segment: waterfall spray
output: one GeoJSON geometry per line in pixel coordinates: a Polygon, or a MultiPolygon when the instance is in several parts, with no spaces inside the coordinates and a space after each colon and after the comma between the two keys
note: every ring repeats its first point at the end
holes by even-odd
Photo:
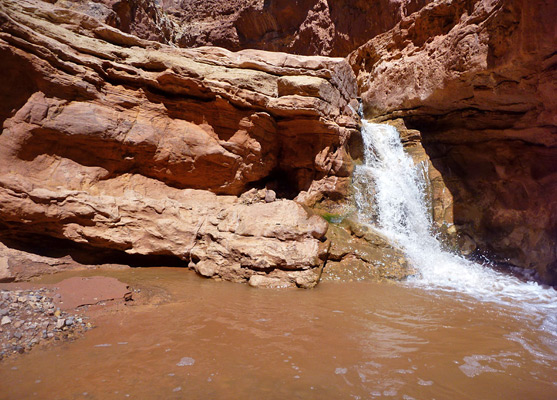
{"type": "Polygon", "coordinates": [[[432,222],[425,196],[426,182],[424,175],[403,148],[398,131],[392,126],[381,124],[375,124],[362,120],[362,133],[364,148],[364,164],[356,168],[354,178],[360,184],[356,186],[356,201],[361,221],[374,226],[404,251],[409,261],[419,272],[418,276],[410,279],[413,284],[424,287],[466,294],[478,300],[490,301],[508,306],[519,307],[528,313],[533,311],[539,313],[545,324],[553,324],[552,329],[556,330],[555,317],[550,317],[551,321],[547,320],[546,316],[557,315],[557,292],[551,288],[545,288],[533,282],[523,282],[512,276],[495,271],[489,267],[472,262],[462,257],[444,250],[442,245],[432,232],[432,222]]]}

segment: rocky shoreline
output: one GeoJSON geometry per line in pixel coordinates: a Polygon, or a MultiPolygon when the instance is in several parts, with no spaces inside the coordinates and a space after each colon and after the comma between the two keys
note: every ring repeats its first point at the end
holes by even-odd
{"type": "Polygon", "coordinates": [[[16,354],[22,354],[38,345],[53,341],[73,339],[94,326],[88,321],[89,317],[85,316],[78,312],[66,312],[55,306],[55,296],[61,296],[50,289],[43,288],[28,290],[0,290],[0,360],[16,354]]]}
{"type": "Polygon", "coordinates": [[[38,346],[44,346],[56,342],[75,339],[94,327],[89,311],[96,307],[101,310],[112,304],[125,302],[132,299],[132,294],[128,289],[127,284],[121,282],[116,279],[103,276],[93,277],[74,277],[63,280],[55,284],[35,284],[27,282],[18,283],[0,284],[0,360],[28,352],[38,346]]]}

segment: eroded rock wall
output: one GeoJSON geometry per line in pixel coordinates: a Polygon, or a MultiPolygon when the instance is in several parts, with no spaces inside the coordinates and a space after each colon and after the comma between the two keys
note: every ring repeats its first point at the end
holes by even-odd
{"type": "Polygon", "coordinates": [[[555,95],[556,4],[541,0],[486,0],[353,2],[318,0],[237,0],[225,2],[188,0],[82,0],[1,1],[0,65],[3,73],[0,89],[0,191],[0,218],[4,237],[42,235],[90,248],[144,256],[173,257],[206,275],[267,285],[307,285],[323,251],[324,225],[288,199],[311,205],[328,198],[336,202],[350,192],[351,157],[357,159],[357,119],[347,105],[361,90],[366,116],[400,126],[405,145],[416,161],[429,165],[433,219],[496,260],[537,270],[544,282],[557,283],[557,140],[555,95]],[[249,50],[230,52],[247,47],[304,54],[344,55],[371,38],[345,60],[249,50]],[[265,255],[257,250],[247,238],[265,238],[265,255]],[[213,214],[232,218],[240,225],[223,225],[213,214]],[[281,214],[293,236],[283,236],[282,223],[281,214]],[[255,220],[249,230],[239,222],[255,220]],[[229,48],[202,47],[208,43],[229,48]],[[350,65],[357,75],[357,87],[350,65]]]}
{"type": "Polygon", "coordinates": [[[22,239],[39,236],[67,241],[88,249],[106,249],[123,254],[147,256],[172,256],[203,275],[241,281],[256,275],[265,276],[265,285],[313,286],[323,252],[327,224],[322,218],[310,215],[292,199],[302,191],[312,191],[313,182],[329,182],[328,191],[342,190],[350,180],[351,164],[346,143],[358,125],[348,104],[356,95],[355,76],[345,60],[339,58],[307,57],[250,50],[235,53],[219,48],[179,49],[128,35],[85,14],[43,2],[6,0],[0,4],[0,66],[10,81],[0,86],[2,129],[0,137],[0,219],[3,237],[22,239]]]}
{"type": "Polygon", "coordinates": [[[390,29],[404,17],[418,10],[432,0],[383,0],[371,2],[367,1],[325,0],[224,0],[97,0],[93,1],[71,0],[54,0],[60,7],[67,7],[86,13],[123,31],[145,39],[156,40],[166,43],[174,43],[180,47],[219,46],[235,51],[248,48],[286,52],[305,55],[345,56],[371,38],[390,29]]]}
{"type": "Polygon", "coordinates": [[[431,3],[416,13],[402,20],[395,28],[371,40],[350,55],[349,60],[357,74],[367,116],[385,120],[403,118],[407,126],[421,131],[423,145],[434,165],[441,173],[445,184],[454,198],[453,215],[457,228],[475,239],[483,251],[496,260],[527,268],[536,268],[544,282],[557,284],[557,111],[555,97],[556,90],[557,40],[554,21],[557,17],[557,3],[544,1],[457,0],[431,3]]]}

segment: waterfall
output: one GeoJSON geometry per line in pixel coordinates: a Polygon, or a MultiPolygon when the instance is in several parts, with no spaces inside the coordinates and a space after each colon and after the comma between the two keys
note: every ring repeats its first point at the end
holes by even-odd
{"type": "Polygon", "coordinates": [[[411,264],[419,271],[418,275],[409,281],[413,285],[465,294],[477,300],[495,302],[506,306],[517,307],[526,314],[536,313],[540,318],[540,323],[557,334],[557,292],[551,288],[545,288],[534,282],[524,282],[512,276],[495,271],[487,266],[472,262],[460,256],[444,250],[440,242],[432,232],[432,222],[425,196],[426,180],[424,169],[414,163],[410,156],[406,154],[401,143],[398,131],[392,126],[381,124],[374,124],[363,120],[362,131],[364,146],[364,163],[356,168],[354,175],[356,186],[356,199],[360,220],[364,223],[372,225],[403,250],[411,264]]]}

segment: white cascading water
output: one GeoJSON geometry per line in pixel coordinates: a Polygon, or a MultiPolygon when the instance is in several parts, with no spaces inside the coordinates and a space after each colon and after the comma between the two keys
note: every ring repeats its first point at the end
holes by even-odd
{"type": "Polygon", "coordinates": [[[480,301],[488,301],[516,308],[518,312],[535,318],[539,328],[549,333],[553,343],[550,347],[557,347],[555,340],[557,336],[557,291],[551,288],[545,288],[534,282],[524,282],[512,276],[497,272],[490,268],[467,260],[462,257],[443,250],[441,243],[431,232],[432,223],[425,196],[426,181],[423,168],[419,165],[415,165],[410,156],[406,154],[401,143],[398,131],[392,126],[381,124],[375,124],[362,120],[362,133],[364,148],[364,164],[357,167],[355,173],[356,189],[356,199],[361,221],[372,225],[402,249],[410,262],[419,272],[418,276],[411,279],[412,284],[424,287],[466,294],[480,301]]]}

